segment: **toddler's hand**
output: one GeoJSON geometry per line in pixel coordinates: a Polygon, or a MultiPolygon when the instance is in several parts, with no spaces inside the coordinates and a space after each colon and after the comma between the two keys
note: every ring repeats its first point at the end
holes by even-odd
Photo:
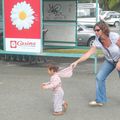
{"type": "Polygon", "coordinates": [[[45,84],[43,82],[40,86],[40,88],[45,89],[45,84]]]}

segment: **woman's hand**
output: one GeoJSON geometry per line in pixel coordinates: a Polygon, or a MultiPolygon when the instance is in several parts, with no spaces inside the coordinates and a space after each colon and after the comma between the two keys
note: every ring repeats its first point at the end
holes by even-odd
{"type": "Polygon", "coordinates": [[[120,70],[120,60],[119,60],[116,65],[116,68],[119,72],[120,70]]]}
{"type": "Polygon", "coordinates": [[[78,64],[76,60],[75,62],[73,62],[70,66],[73,68],[75,68],[77,65],[78,64]]]}

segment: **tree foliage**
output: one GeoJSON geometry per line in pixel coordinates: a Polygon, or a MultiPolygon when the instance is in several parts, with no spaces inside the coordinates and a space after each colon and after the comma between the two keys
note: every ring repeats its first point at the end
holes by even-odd
{"type": "MultiPolygon", "coordinates": [[[[98,0],[100,7],[104,10],[113,10],[120,11],[119,8],[120,4],[120,0],[98,0]]],[[[95,0],[78,0],[78,2],[83,3],[94,3],[97,1],[95,0]]]]}

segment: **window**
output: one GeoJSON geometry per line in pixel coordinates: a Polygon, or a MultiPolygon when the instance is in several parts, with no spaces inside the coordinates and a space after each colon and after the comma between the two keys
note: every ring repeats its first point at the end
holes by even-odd
{"type": "Polygon", "coordinates": [[[95,17],[96,13],[96,12],[95,8],[84,8],[80,9],[80,7],[77,12],[78,17],[80,18],[91,17],[95,17]]]}

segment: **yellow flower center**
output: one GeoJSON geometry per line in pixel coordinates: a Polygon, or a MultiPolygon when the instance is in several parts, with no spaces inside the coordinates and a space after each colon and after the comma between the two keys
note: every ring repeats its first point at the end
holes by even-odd
{"type": "Polygon", "coordinates": [[[19,14],[19,18],[22,20],[25,20],[27,16],[27,14],[23,11],[22,10],[19,14]]]}

